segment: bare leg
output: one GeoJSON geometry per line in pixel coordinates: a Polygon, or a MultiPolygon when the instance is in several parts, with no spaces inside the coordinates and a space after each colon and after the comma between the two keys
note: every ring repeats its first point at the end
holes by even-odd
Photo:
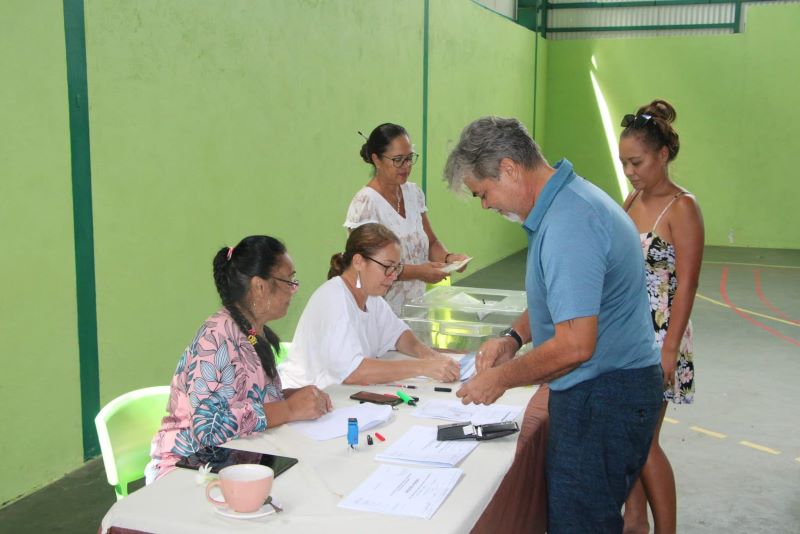
{"type": "Polygon", "coordinates": [[[625,503],[624,512],[624,525],[623,534],[648,534],[650,531],[648,519],[647,504],[647,498],[645,494],[640,475],[633,487],[625,503]]]}
{"type": "Polygon", "coordinates": [[[670,463],[659,443],[659,436],[668,403],[664,401],[658,423],[649,454],[640,478],[643,484],[653,515],[655,527],[655,534],[674,534],[676,530],[676,486],[673,471],[670,463]]]}
{"type": "MultiPolygon", "coordinates": [[[[674,534],[676,530],[676,490],[674,476],[670,463],[659,443],[660,432],[667,406],[664,401],[646,464],[642,470],[637,486],[643,486],[646,499],[652,509],[655,526],[655,534],[674,534]]],[[[630,499],[635,496],[633,490],[625,506],[625,533],[650,532],[647,522],[646,505],[643,510],[640,502],[630,499]],[[646,530],[641,530],[644,526],[648,526],[646,530]],[[629,516],[631,521],[629,530],[629,516]],[[628,510],[630,504],[630,517],[628,510]]]]}

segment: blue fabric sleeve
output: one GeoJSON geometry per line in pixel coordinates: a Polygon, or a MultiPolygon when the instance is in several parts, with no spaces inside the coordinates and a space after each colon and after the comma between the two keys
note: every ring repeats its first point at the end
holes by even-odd
{"type": "Polygon", "coordinates": [[[575,318],[595,316],[599,315],[605,275],[607,268],[607,254],[610,247],[610,237],[593,210],[587,206],[587,209],[562,213],[558,216],[569,220],[562,224],[553,224],[547,230],[547,234],[542,241],[541,260],[547,294],[547,305],[554,325],[575,318]]]}

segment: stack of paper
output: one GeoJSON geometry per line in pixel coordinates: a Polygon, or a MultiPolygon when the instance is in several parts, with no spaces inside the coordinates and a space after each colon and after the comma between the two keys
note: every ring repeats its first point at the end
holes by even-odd
{"type": "Polygon", "coordinates": [[[392,412],[391,407],[387,405],[378,405],[370,403],[365,403],[334,410],[313,421],[301,421],[289,423],[290,426],[311,438],[320,441],[346,436],[348,428],[348,418],[358,418],[359,431],[367,430],[387,421],[390,417],[392,412]]]}
{"type": "Polygon", "coordinates": [[[381,460],[405,463],[417,463],[437,467],[454,467],[464,458],[477,447],[478,442],[470,440],[458,441],[437,441],[437,427],[412,426],[404,435],[385,451],[376,455],[376,459],[381,460]]]}
{"type": "Polygon", "coordinates": [[[431,518],[456,485],[463,473],[461,469],[456,468],[436,469],[426,469],[397,466],[381,465],[372,475],[339,503],[339,507],[356,510],[413,517],[431,518]]]}
{"type": "Polygon", "coordinates": [[[463,404],[458,400],[441,400],[435,399],[426,402],[410,414],[415,417],[432,418],[458,422],[470,422],[475,425],[481,424],[502,422],[515,420],[522,411],[522,406],[516,406],[496,404],[490,405],[463,404]]]}

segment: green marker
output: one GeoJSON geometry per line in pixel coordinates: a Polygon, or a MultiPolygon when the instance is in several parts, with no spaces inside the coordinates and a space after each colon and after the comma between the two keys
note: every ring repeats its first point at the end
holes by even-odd
{"type": "Polygon", "coordinates": [[[416,406],[416,401],[411,397],[404,392],[400,390],[399,389],[396,393],[397,396],[407,404],[411,406],[416,406]]]}

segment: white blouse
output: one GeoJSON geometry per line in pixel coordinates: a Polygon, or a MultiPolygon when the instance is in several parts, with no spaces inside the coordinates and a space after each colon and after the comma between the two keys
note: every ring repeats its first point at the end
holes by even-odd
{"type": "Polygon", "coordinates": [[[396,348],[397,340],[409,327],[395,315],[384,300],[379,297],[367,297],[366,311],[359,308],[354,297],[341,277],[337,276],[327,281],[313,293],[301,315],[285,362],[278,367],[283,388],[296,388],[311,384],[323,389],[332,384],[340,384],[357,368],[365,358],[377,358],[396,348]]]}
{"type": "MultiPolygon", "coordinates": [[[[376,222],[388,227],[397,235],[401,242],[401,261],[406,264],[422,264],[428,262],[429,241],[422,224],[422,214],[427,211],[424,193],[415,183],[407,182],[401,186],[406,216],[402,217],[390,203],[379,193],[371,187],[365,187],[358,191],[350,204],[344,226],[349,229],[353,229],[365,223],[376,222]]],[[[396,315],[401,316],[404,303],[425,293],[426,283],[417,279],[408,281],[396,281],[384,297],[396,315]]]]}

